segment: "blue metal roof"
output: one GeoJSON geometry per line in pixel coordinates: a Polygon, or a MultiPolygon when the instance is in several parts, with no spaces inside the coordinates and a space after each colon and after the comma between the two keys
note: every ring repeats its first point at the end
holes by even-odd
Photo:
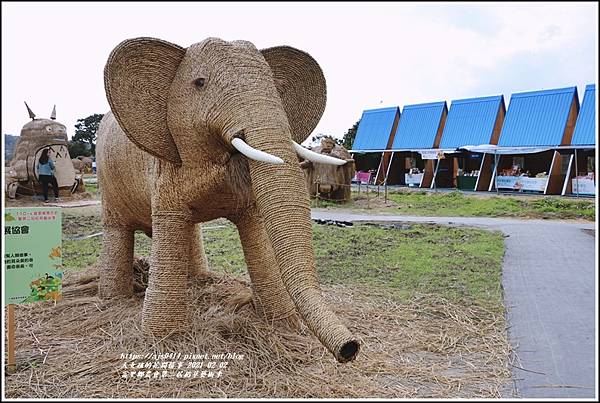
{"type": "Polygon", "coordinates": [[[354,150],[381,150],[386,149],[392,130],[393,125],[396,115],[400,113],[399,107],[392,107],[368,110],[363,111],[352,148],[354,150]]]}
{"type": "Polygon", "coordinates": [[[577,120],[571,144],[576,145],[596,145],[595,124],[595,85],[591,84],[586,86],[585,92],[580,111],[577,120]]]}
{"type": "Polygon", "coordinates": [[[528,92],[513,94],[505,117],[498,145],[511,147],[532,146],[556,146],[561,144],[572,102],[574,100],[578,103],[576,86],[565,88],[528,92]]]}
{"type": "Polygon", "coordinates": [[[421,149],[432,148],[440,125],[443,111],[447,110],[446,101],[430,103],[404,106],[395,136],[392,149],[421,149]]]}
{"type": "Polygon", "coordinates": [[[494,128],[500,109],[504,107],[504,99],[502,95],[495,96],[465,99],[452,101],[444,127],[442,138],[440,144],[440,148],[458,148],[467,145],[473,145],[490,144],[491,139],[494,128]]]}

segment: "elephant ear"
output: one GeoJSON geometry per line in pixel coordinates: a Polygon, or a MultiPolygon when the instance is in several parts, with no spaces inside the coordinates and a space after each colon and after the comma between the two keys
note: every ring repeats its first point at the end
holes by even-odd
{"type": "Polygon", "coordinates": [[[283,102],[283,106],[287,114],[292,133],[293,140],[300,144],[310,135],[318,123],[324,111],[326,102],[326,82],[322,71],[319,65],[309,54],[294,48],[286,46],[280,46],[260,50],[263,56],[270,66],[274,77],[276,87],[283,102]]]}
{"type": "Polygon", "coordinates": [[[136,38],[123,41],[111,53],[104,70],[104,81],[108,102],[117,121],[129,139],[140,148],[154,156],[181,165],[181,158],[167,125],[167,101],[170,87],[180,64],[185,54],[185,49],[177,45],[156,38],[136,38]]]}

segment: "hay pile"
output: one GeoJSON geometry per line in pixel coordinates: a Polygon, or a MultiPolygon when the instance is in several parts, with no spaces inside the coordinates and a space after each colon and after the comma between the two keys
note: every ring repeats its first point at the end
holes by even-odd
{"type": "Polygon", "coordinates": [[[94,268],[76,275],[67,275],[62,302],[16,306],[18,371],[5,377],[6,396],[13,398],[256,398],[260,397],[299,398],[426,398],[495,397],[506,396],[510,390],[509,351],[503,317],[486,311],[459,307],[442,300],[428,297],[414,299],[407,304],[399,304],[370,289],[339,286],[323,288],[326,301],[364,344],[357,360],[349,364],[339,364],[302,324],[299,330],[269,324],[255,313],[251,303],[249,284],[245,279],[217,275],[197,281],[189,290],[188,299],[195,308],[192,327],[183,333],[164,340],[147,339],[141,332],[141,310],[148,263],[139,259],[136,265],[136,296],[127,299],[104,301],[97,298],[97,273],[94,268]],[[158,361],[150,359],[127,360],[121,354],[139,354],[143,356],[148,353],[180,353],[184,368],[196,359],[183,360],[186,354],[236,354],[244,359],[220,359],[229,362],[219,378],[125,378],[123,365],[158,361]]]}

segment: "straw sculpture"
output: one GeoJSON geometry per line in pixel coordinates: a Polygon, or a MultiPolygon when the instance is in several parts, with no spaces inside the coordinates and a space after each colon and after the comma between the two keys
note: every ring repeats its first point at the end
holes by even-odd
{"type": "Polygon", "coordinates": [[[82,160],[77,158],[72,158],[74,159],[71,159],[74,169],[76,172],[77,173],[83,173],[85,170],[85,166],[82,160]]]}
{"type": "Polygon", "coordinates": [[[104,72],[106,94],[112,110],[104,116],[98,131],[97,160],[104,232],[99,292],[104,297],[127,296],[133,292],[132,281],[133,232],[140,229],[152,237],[149,282],[142,313],[144,331],[157,335],[183,330],[189,323],[189,310],[186,295],[188,277],[206,276],[208,269],[199,234],[200,223],[221,217],[231,220],[238,228],[252,285],[254,304],[267,319],[294,323],[299,316],[340,363],[353,360],[358,352],[359,343],[325,303],[316,277],[308,192],[296,152],[307,153],[298,144],[309,136],[325,109],[326,89],[323,73],[314,59],[304,52],[285,46],[257,50],[252,43],[244,41],[226,42],[216,38],[209,38],[186,49],[159,39],[137,38],[123,41],[110,54],[104,72]]]}
{"type": "Polygon", "coordinates": [[[347,164],[340,166],[335,166],[307,161],[302,161],[301,166],[305,172],[307,184],[310,196],[328,200],[346,202],[351,200],[351,181],[355,174],[355,165],[351,155],[343,146],[336,144],[334,140],[330,138],[323,138],[320,145],[311,150],[321,154],[333,156],[337,158],[346,160],[347,164]]]}
{"type": "MultiPolygon", "coordinates": [[[[53,119],[37,118],[26,103],[29,116],[33,119],[23,126],[7,171],[14,171],[13,177],[19,183],[16,193],[23,194],[42,194],[42,186],[38,179],[36,168],[37,162],[44,148],[51,148],[53,152],[52,157],[56,167],[55,174],[60,190],[61,196],[68,196],[75,187],[74,185],[79,182],[67,148],[68,142],[67,131],[65,126],[53,119]]],[[[53,110],[54,118],[57,111],[53,110]]],[[[81,185],[78,189],[85,189],[81,185]]]]}

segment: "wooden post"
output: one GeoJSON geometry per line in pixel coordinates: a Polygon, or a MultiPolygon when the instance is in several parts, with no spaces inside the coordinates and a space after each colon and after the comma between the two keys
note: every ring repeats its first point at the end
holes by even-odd
{"type": "Polygon", "coordinates": [[[15,361],[15,329],[14,308],[14,304],[7,304],[7,326],[8,334],[7,338],[8,360],[8,372],[14,372],[16,368],[15,361]]]}
{"type": "Polygon", "coordinates": [[[384,199],[385,204],[387,205],[387,184],[388,183],[384,184],[384,190],[385,194],[384,199]]]}

